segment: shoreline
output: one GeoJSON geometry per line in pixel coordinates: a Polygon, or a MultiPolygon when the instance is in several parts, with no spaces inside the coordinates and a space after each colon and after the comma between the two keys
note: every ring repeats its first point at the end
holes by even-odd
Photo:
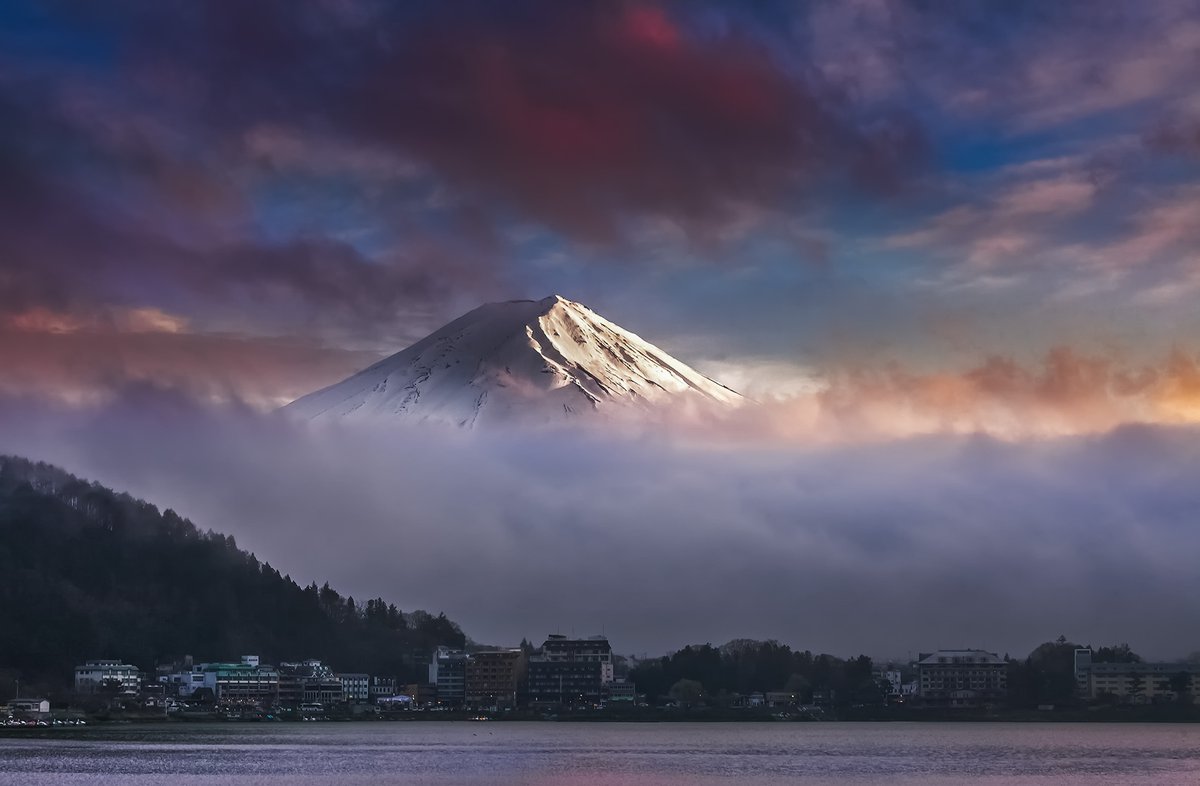
{"type": "Polygon", "coordinates": [[[720,710],[658,710],[647,708],[641,711],[612,713],[604,711],[548,714],[524,712],[428,712],[418,711],[372,716],[335,715],[305,720],[279,717],[235,718],[223,717],[217,713],[180,716],[145,716],[133,714],[83,717],[87,725],[61,724],[13,726],[0,725],[0,735],[86,733],[94,729],[112,729],[135,725],[167,727],[260,726],[317,724],[322,725],[399,723],[542,723],[595,724],[623,723],[642,724],[761,724],[888,723],[963,724],[986,723],[1023,724],[1089,723],[1098,724],[1131,723],[1159,724],[1164,723],[1185,724],[1200,723],[1200,705],[1135,707],[1067,708],[1056,710],[1012,710],[996,711],[916,709],[898,711],[879,708],[858,708],[824,713],[819,717],[803,714],[772,713],[720,710]]]}

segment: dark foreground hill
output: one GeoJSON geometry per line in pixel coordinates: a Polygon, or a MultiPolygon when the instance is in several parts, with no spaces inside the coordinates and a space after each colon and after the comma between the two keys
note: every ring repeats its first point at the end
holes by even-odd
{"type": "Polygon", "coordinates": [[[326,586],[303,586],[238,547],[232,537],[201,530],[175,513],[77,478],[56,467],[0,455],[0,670],[28,685],[52,690],[67,686],[74,666],[89,658],[119,658],[147,669],[190,653],[199,660],[235,659],[242,654],[260,654],[266,662],[319,657],[338,669],[411,678],[423,673],[426,653],[438,644],[463,645],[463,632],[443,615],[404,612],[378,598],[359,604],[326,586]]]}

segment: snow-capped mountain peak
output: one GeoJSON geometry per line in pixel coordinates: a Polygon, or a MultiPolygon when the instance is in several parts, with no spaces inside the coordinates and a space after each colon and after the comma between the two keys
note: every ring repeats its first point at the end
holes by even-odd
{"type": "Polygon", "coordinates": [[[523,300],[484,304],[405,349],[336,384],[307,395],[286,406],[285,411],[306,419],[396,419],[446,422],[469,427],[487,423],[531,420],[553,422],[596,413],[620,414],[678,404],[722,408],[738,406],[744,401],[739,394],[711,380],[644,340],[601,317],[585,306],[556,294],[538,301],[523,300]]]}

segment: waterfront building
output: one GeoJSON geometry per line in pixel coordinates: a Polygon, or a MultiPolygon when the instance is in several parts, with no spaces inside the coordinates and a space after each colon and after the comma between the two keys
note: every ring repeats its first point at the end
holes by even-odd
{"type": "Polygon", "coordinates": [[[352,703],[367,703],[370,699],[370,676],[364,673],[345,673],[337,675],[342,685],[343,700],[352,703]]]}
{"type": "Polygon", "coordinates": [[[874,670],[873,677],[881,684],[886,683],[889,697],[899,697],[902,693],[902,675],[900,670],[888,668],[874,670]]]}
{"type": "Polygon", "coordinates": [[[9,713],[31,715],[48,715],[50,711],[50,704],[48,700],[43,698],[16,698],[9,701],[6,706],[9,713]]]}
{"type": "Polygon", "coordinates": [[[429,668],[429,677],[428,682],[436,687],[438,703],[455,707],[464,703],[466,692],[466,671],[467,655],[462,651],[443,646],[439,646],[434,653],[429,668]]]}
{"type": "Polygon", "coordinates": [[[634,683],[626,680],[615,680],[608,684],[605,688],[606,697],[609,702],[616,703],[636,703],[636,687],[634,683]]]}
{"type": "Polygon", "coordinates": [[[525,678],[527,669],[527,655],[521,648],[472,653],[466,660],[465,679],[465,702],[474,706],[515,706],[525,678]]]}
{"type": "Polygon", "coordinates": [[[548,660],[534,657],[528,664],[527,681],[527,697],[531,706],[595,706],[603,700],[604,696],[600,662],[591,661],[548,660]]]}
{"type": "Polygon", "coordinates": [[[119,660],[101,660],[87,660],[84,665],[76,666],[74,672],[75,692],[80,693],[95,693],[108,685],[114,687],[121,693],[137,693],[141,685],[141,673],[137,666],[123,663],[119,660]]]}
{"type": "Polygon", "coordinates": [[[575,663],[592,662],[600,664],[600,683],[606,685],[614,681],[614,670],[612,648],[607,638],[601,635],[578,638],[570,637],[560,634],[550,634],[543,644],[538,657],[543,660],[551,662],[571,662],[575,663]]]}
{"type": "Polygon", "coordinates": [[[197,689],[205,687],[205,675],[201,672],[193,668],[185,671],[167,672],[160,672],[158,676],[158,682],[162,686],[164,694],[182,698],[191,697],[197,689]]]}
{"type": "Polygon", "coordinates": [[[1007,695],[1007,663],[996,654],[981,650],[965,649],[952,649],[920,654],[917,666],[920,699],[925,705],[961,708],[974,707],[1002,700],[1007,695]]]}
{"type": "Polygon", "coordinates": [[[396,677],[388,677],[376,676],[371,677],[368,690],[369,698],[372,703],[378,703],[380,700],[390,698],[398,694],[396,677]]]}
{"type": "Polygon", "coordinates": [[[1090,687],[1092,659],[1093,655],[1091,647],[1084,647],[1074,649],[1074,672],[1077,696],[1084,698],[1090,697],[1091,685],[1090,687]]]}
{"type": "Polygon", "coordinates": [[[278,698],[280,675],[274,667],[261,664],[258,656],[243,656],[238,663],[202,663],[194,668],[191,684],[195,690],[197,675],[203,679],[200,686],[209,689],[217,702],[221,704],[256,704],[267,706],[274,704],[278,698]]]}
{"type": "Polygon", "coordinates": [[[1149,663],[1092,663],[1089,670],[1088,697],[1094,701],[1109,700],[1124,704],[1140,704],[1165,703],[1200,695],[1200,667],[1194,664],[1174,662],[1153,662],[1149,663]]]}
{"type": "Polygon", "coordinates": [[[301,662],[287,662],[279,664],[279,703],[284,706],[294,707],[306,705],[327,705],[341,702],[344,698],[342,682],[333,671],[319,660],[306,660],[301,662]]]}

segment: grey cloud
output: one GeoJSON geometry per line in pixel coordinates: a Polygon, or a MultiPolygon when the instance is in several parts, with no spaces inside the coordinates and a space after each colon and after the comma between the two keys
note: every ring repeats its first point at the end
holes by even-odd
{"type": "Polygon", "coordinates": [[[811,650],[896,655],[930,646],[976,645],[1019,654],[1059,634],[1097,642],[1127,640],[1150,655],[1177,655],[1199,646],[1179,623],[1200,613],[1194,559],[1200,536],[1192,525],[1199,502],[1200,436],[1195,431],[1127,427],[1104,436],[1011,444],[980,438],[926,438],[852,447],[733,446],[555,432],[475,434],[429,430],[314,431],[242,409],[204,410],[178,398],[145,390],[99,413],[36,411],[10,404],[0,410],[0,450],[44,459],[181,512],[203,526],[223,531],[302,582],[327,580],[357,597],[382,595],[407,608],[443,608],[478,640],[501,643],[558,629],[605,630],[623,652],[659,652],[688,642],[770,636],[811,650]]]}

